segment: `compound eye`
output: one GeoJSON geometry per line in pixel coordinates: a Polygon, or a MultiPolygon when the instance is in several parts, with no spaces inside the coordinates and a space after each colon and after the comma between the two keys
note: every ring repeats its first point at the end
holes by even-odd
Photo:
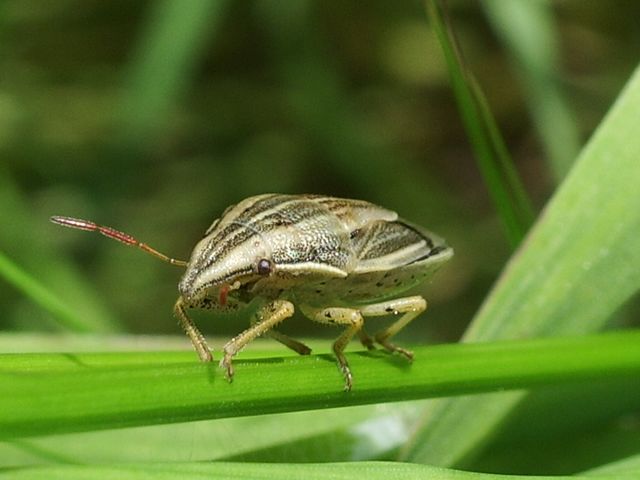
{"type": "Polygon", "coordinates": [[[272,272],[274,267],[272,262],[268,259],[263,258],[258,261],[257,266],[257,273],[261,275],[268,275],[272,272]]]}

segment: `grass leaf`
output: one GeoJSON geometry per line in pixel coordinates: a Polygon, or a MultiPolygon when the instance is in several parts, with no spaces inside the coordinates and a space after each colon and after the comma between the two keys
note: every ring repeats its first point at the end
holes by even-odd
{"type": "Polygon", "coordinates": [[[618,375],[638,374],[640,370],[640,333],[627,332],[582,338],[570,338],[464,345],[444,345],[416,348],[413,366],[402,359],[379,352],[352,352],[349,358],[355,377],[354,391],[342,392],[343,380],[331,355],[240,360],[236,362],[236,376],[232,385],[227,382],[217,365],[196,363],[191,352],[120,353],[102,354],[7,354],[0,357],[0,438],[9,438],[164,423],[377,403],[528,387],[618,375]]]}
{"type": "Polygon", "coordinates": [[[127,148],[137,151],[144,147],[150,147],[171,117],[171,108],[175,106],[193,78],[193,72],[196,68],[208,39],[216,30],[221,16],[226,6],[226,2],[220,1],[212,2],[208,0],[187,0],[182,2],[162,1],[149,4],[150,10],[146,26],[132,59],[126,82],[126,89],[119,112],[119,123],[118,139],[122,140],[127,148]]]}
{"type": "Polygon", "coordinates": [[[453,90],[457,100],[462,119],[473,149],[475,153],[475,157],[495,206],[504,225],[509,243],[515,248],[520,242],[533,222],[533,212],[529,200],[516,171],[498,127],[479,86],[470,72],[465,67],[462,59],[456,48],[450,28],[444,21],[436,0],[427,0],[426,5],[430,20],[443,51],[449,70],[453,90]]]}
{"type": "Polygon", "coordinates": [[[553,13],[553,6],[548,2],[523,2],[516,0],[483,0],[482,5],[496,33],[502,38],[502,42],[513,58],[526,93],[525,99],[544,148],[551,172],[558,183],[565,177],[579,152],[580,140],[576,120],[558,83],[559,57],[560,48],[553,13]]]}
{"type": "Polygon", "coordinates": [[[83,316],[64,302],[49,290],[35,278],[27,273],[1,252],[0,253],[0,276],[2,277],[27,296],[38,305],[50,313],[61,326],[73,331],[81,332],[94,331],[93,325],[85,321],[83,316]]]}
{"type": "MultiPolygon", "coordinates": [[[[108,465],[72,465],[15,469],[0,473],[0,478],[9,478],[13,480],[27,479],[32,480],[42,479],[51,480],[62,479],[67,480],[80,479],[85,480],[98,479],[102,480],[153,479],[161,480],[178,478],[185,479],[219,478],[260,479],[303,478],[307,480],[319,479],[352,480],[358,478],[366,478],[370,480],[404,480],[432,478],[442,480],[537,480],[590,479],[594,480],[612,478],[606,475],[574,476],[536,476],[498,475],[465,472],[415,464],[392,462],[313,463],[289,464],[267,463],[230,463],[225,462],[207,463],[192,463],[167,463],[108,465]]],[[[620,474],[617,478],[621,480],[639,478],[633,474],[620,474]]]]}
{"type": "Polygon", "coordinates": [[[114,332],[122,329],[118,321],[106,306],[104,301],[85,276],[65,259],[51,245],[51,232],[55,227],[48,222],[48,215],[38,216],[25,196],[20,191],[15,181],[5,169],[0,168],[0,203],[3,207],[0,211],[0,223],[4,226],[0,231],[0,249],[3,253],[2,265],[0,269],[0,277],[6,280],[49,312],[53,321],[63,328],[83,332],[114,332]]]}
{"type": "MultiPolygon", "coordinates": [[[[637,247],[637,240],[640,236],[640,210],[629,203],[637,196],[637,189],[640,184],[640,139],[636,131],[640,98],[640,70],[637,70],[615,104],[581,154],[570,174],[549,204],[520,250],[510,263],[464,337],[467,342],[487,341],[497,339],[584,333],[602,328],[610,317],[640,288],[640,251],[637,247]]],[[[414,441],[405,452],[404,457],[416,461],[445,466],[459,465],[472,456],[493,434],[507,414],[523,397],[521,392],[439,402],[425,419],[414,441]]]]}

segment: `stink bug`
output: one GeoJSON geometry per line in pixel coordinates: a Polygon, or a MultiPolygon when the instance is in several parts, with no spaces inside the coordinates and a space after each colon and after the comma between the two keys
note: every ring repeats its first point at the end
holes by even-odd
{"type": "Polygon", "coordinates": [[[178,285],[179,295],[173,311],[203,362],[212,362],[212,355],[203,336],[187,314],[189,308],[202,308],[226,311],[237,309],[257,298],[260,304],[249,328],[225,344],[220,364],[230,382],[234,374],[232,360],[236,353],[258,336],[267,335],[302,355],[310,354],[310,348],[275,329],[278,324],[293,315],[295,303],[306,317],[317,322],[345,327],[332,346],[348,392],[352,386],[352,374],[343,350],[356,333],[365,347],[372,350],[375,343],[412,361],[413,353],[390,342],[391,338],[426,309],[426,301],[420,296],[392,298],[430,277],[454,252],[442,239],[401,219],[394,212],[364,201],[313,195],[264,194],[248,198],[229,208],[210,226],[195,247],[188,262],[170,258],[127,234],[89,221],[56,216],[50,221],[63,226],[97,232],[126,244],[135,246],[169,263],[187,268],[178,285]],[[364,330],[364,317],[400,315],[392,324],[371,337],[364,330]]]}

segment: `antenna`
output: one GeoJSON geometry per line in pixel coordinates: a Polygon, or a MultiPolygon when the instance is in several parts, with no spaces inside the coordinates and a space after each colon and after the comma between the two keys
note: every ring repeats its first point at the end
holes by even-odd
{"type": "Polygon", "coordinates": [[[135,246],[148,253],[170,264],[185,267],[188,265],[188,261],[178,260],[167,256],[159,252],[148,245],[123,232],[119,231],[107,226],[103,226],[87,220],[61,216],[51,216],[50,221],[58,225],[86,231],[95,231],[107,237],[115,240],[127,245],[135,246]]]}

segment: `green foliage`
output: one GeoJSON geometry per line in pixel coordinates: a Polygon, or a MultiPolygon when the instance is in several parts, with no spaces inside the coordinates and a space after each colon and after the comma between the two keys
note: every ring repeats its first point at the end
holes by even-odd
{"type": "Polygon", "coordinates": [[[0,398],[0,438],[13,438],[38,435],[230,417],[419,399],[500,390],[507,390],[618,375],[640,374],[640,334],[625,333],[606,336],[485,344],[420,347],[415,350],[416,369],[407,364],[404,359],[383,354],[350,353],[350,363],[355,376],[356,387],[352,393],[342,392],[342,378],[338,373],[332,355],[280,358],[271,357],[236,361],[236,379],[229,385],[217,365],[195,363],[190,352],[182,354],[58,354],[12,355],[1,357],[0,388],[4,393],[0,398]]]}
{"type": "MultiPolygon", "coordinates": [[[[514,338],[582,333],[603,328],[614,313],[640,289],[640,251],[637,247],[637,240],[640,236],[640,210],[629,207],[628,200],[633,197],[640,181],[640,171],[637,160],[640,155],[640,142],[633,126],[640,100],[640,69],[634,75],[620,97],[582,153],[568,177],[548,205],[522,248],[513,259],[465,335],[464,340],[469,342],[514,338]]],[[[406,455],[414,461],[443,465],[455,465],[464,461],[485,443],[508,413],[523,397],[522,393],[445,401],[437,407],[437,412],[422,425],[413,445],[406,455]]]]}
{"type": "MultiPolygon", "coordinates": [[[[638,60],[628,36],[635,32],[638,7],[544,2],[486,1],[481,4],[448,4],[446,24],[434,2],[427,2],[429,21],[417,3],[372,2],[365,8],[350,2],[186,2],[81,2],[73,8],[17,2],[3,4],[3,54],[0,58],[0,206],[0,274],[13,288],[0,289],[0,351],[0,373],[0,477],[13,478],[518,478],[544,474],[581,474],[570,478],[640,478],[638,334],[632,331],[583,335],[607,327],[637,323],[638,307],[632,300],[640,285],[640,214],[635,206],[640,138],[635,133],[640,95],[639,73],[617,94],[638,60]],[[422,292],[431,308],[398,342],[418,344],[414,364],[381,352],[348,352],[356,382],[348,395],[331,354],[298,358],[278,347],[257,352],[253,345],[238,356],[235,383],[228,384],[216,365],[200,365],[192,352],[159,351],[159,342],[136,335],[104,336],[112,331],[177,332],[170,311],[175,296],[176,270],[95,236],[60,230],[46,221],[55,213],[88,218],[122,229],[182,259],[215,216],[242,197],[267,191],[326,193],[373,200],[447,237],[457,256],[422,292]],[[86,337],[23,333],[51,328],[97,332],[86,337]],[[424,345],[458,338],[481,301],[483,305],[460,344],[424,345]],[[532,220],[531,207],[553,195],[522,244],[532,220]],[[600,122],[597,131],[574,162],[581,139],[600,122]],[[484,183],[476,179],[467,142],[471,142],[484,183]],[[518,73],[513,79],[504,51],[512,55],[518,73]],[[508,263],[507,243],[520,246],[508,263]],[[490,294],[486,293],[506,262],[505,270],[490,294]],[[481,11],[485,11],[496,36],[490,34],[481,11]],[[495,224],[506,225],[507,242],[495,224]],[[449,78],[461,112],[455,110],[449,78]],[[599,119],[619,95],[606,119],[599,119]]],[[[215,325],[215,347],[247,326],[245,315],[211,321],[208,314],[197,318],[199,326],[215,325]]],[[[286,325],[297,337],[317,334],[294,320],[286,325]]],[[[329,340],[311,340],[315,352],[329,351],[329,340]]]]}
{"type": "Polygon", "coordinates": [[[580,140],[576,121],[558,79],[560,44],[551,2],[521,2],[517,0],[485,0],[482,5],[496,32],[502,39],[503,46],[512,55],[519,73],[523,80],[526,93],[525,98],[528,104],[533,121],[543,144],[550,168],[556,180],[561,181],[568,172],[579,152],[580,140]]]}
{"type": "MultiPolygon", "coordinates": [[[[98,479],[121,479],[125,480],[142,478],[163,480],[176,478],[189,479],[211,478],[216,479],[236,478],[241,479],[273,479],[290,478],[350,480],[354,478],[363,478],[387,480],[437,479],[442,480],[485,480],[497,478],[505,480],[529,479],[533,480],[568,479],[602,479],[613,478],[607,475],[534,477],[530,476],[504,475],[499,476],[449,470],[421,465],[375,462],[332,464],[295,464],[225,463],[212,464],[194,463],[173,464],[169,463],[143,464],[128,464],[113,466],[83,466],[75,465],[27,469],[0,474],[0,478],[23,479],[81,479],[85,480],[98,479]]],[[[636,476],[622,473],[615,477],[621,480],[639,478],[636,476]]]]}
{"type": "Polygon", "coordinates": [[[482,92],[471,72],[466,69],[454,46],[451,34],[444,22],[436,0],[427,0],[426,5],[433,28],[441,45],[450,72],[452,85],[467,133],[475,153],[475,157],[497,211],[504,225],[507,236],[513,248],[518,245],[526,233],[533,220],[533,213],[527,196],[515,170],[513,163],[482,92]]]}
{"type": "Polygon", "coordinates": [[[17,288],[19,289],[35,303],[49,312],[52,316],[62,327],[72,331],[91,331],[95,329],[97,325],[91,325],[92,321],[86,322],[82,316],[67,303],[63,301],[35,279],[14,263],[0,251],[0,275],[17,288]]]}

